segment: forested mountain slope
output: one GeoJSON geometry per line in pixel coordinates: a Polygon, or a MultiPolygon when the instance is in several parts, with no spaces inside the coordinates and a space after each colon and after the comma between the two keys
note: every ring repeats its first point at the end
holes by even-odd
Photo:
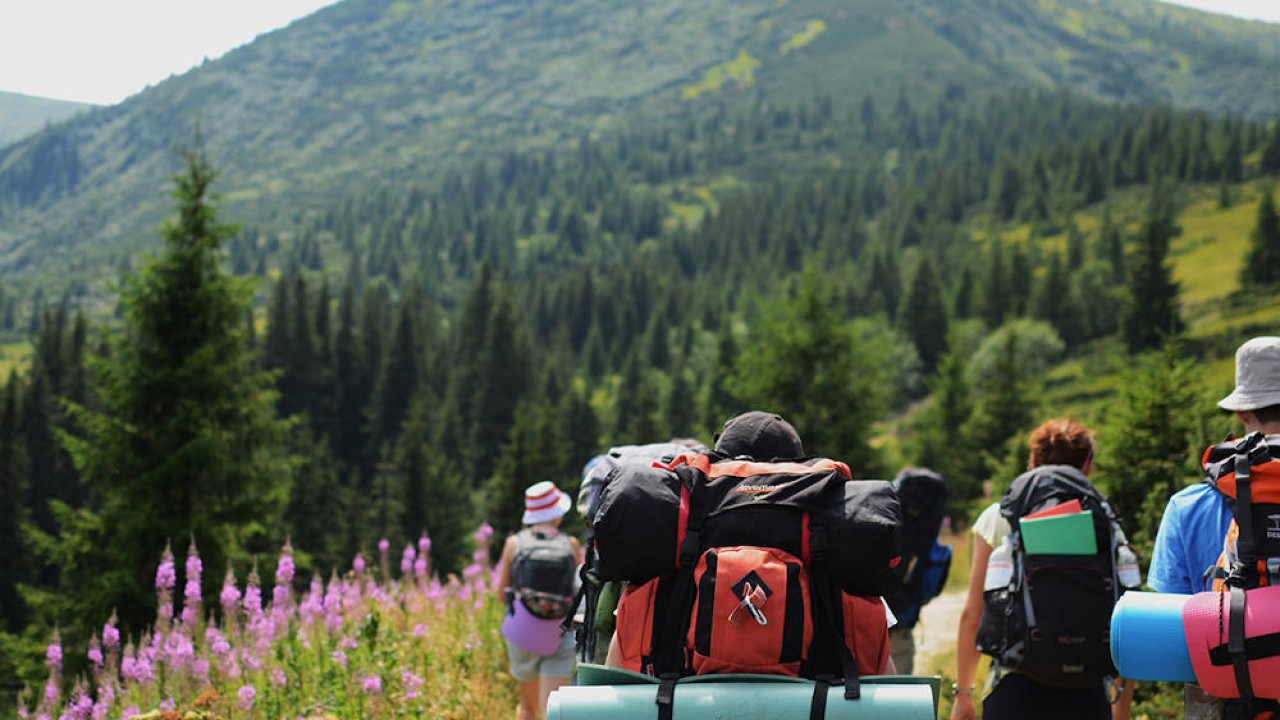
{"type": "Polygon", "coordinates": [[[513,0],[396,1],[346,0],[112,107],[99,109],[0,152],[0,281],[29,285],[31,278],[77,265],[90,276],[143,244],[162,213],[164,178],[174,167],[171,148],[190,140],[196,119],[227,176],[225,205],[231,218],[276,230],[357,190],[437,177],[442,170],[503,150],[559,147],[588,133],[669,119],[708,123],[718,109],[748,102],[783,104],[824,96],[838,114],[852,111],[867,96],[886,104],[899,96],[930,99],[960,87],[1003,90],[1019,86],[1064,87],[1107,100],[1156,101],[1261,119],[1280,110],[1280,28],[1219,18],[1144,0],[914,0],[657,2],[513,0]]]}
{"type": "Polygon", "coordinates": [[[0,149],[34,133],[47,124],[63,120],[91,106],[86,104],[31,96],[22,94],[0,91],[0,149]]]}

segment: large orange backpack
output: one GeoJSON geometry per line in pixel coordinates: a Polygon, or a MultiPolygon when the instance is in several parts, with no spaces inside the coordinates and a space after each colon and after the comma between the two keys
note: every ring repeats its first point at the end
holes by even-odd
{"type": "MultiPolygon", "coordinates": [[[[844,640],[856,661],[857,671],[862,675],[886,674],[890,652],[887,617],[881,598],[842,594],[844,640]]],[[[646,583],[628,586],[623,592],[618,604],[616,638],[618,658],[623,668],[641,673],[652,667],[650,655],[658,582],[657,578],[646,583]]],[[[718,636],[713,627],[709,637],[708,652],[702,654],[701,668],[708,672],[731,672],[747,663],[753,664],[743,671],[758,672],[762,669],[754,664],[763,660],[762,664],[777,663],[780,674],[798,675],[796,666],[787,673],[781,660],[782,623],[775,623],[771,641],[730,646],[731,638],[718,636]],[[741,649],[753,647],[750,655],[743,657],[741,649]],[[777,649],[777,654],[770,658],[770,649],[777,649]]],[[[686,650],[693,656],[697,643],[696,620],[686,641],[686,650]]],[[[752,623],[745,623],[747,631],[753,630],[752,623]]]]}
{"type": "MultiPolygon", "coordinates": [[[[1216,606],[1196,621],[1199,625],[1195,630],[1188,628],[1188,638],[1204,635],[1208,627],[1210,642],[1188,642],[1198,679],[1207,692],[1227,700],[1226,718],[1271,718],[1280,713],[1280,664],[1280,633],[1258,633],[1259,619],[1275,615],[1275,594],[1271,589],[1280,583],[1280,440],[1256,432],[1239,441],[1230,441],[1208,448],[1202,460],[1207,482],[1229,498],[1233,515],[1217,565],[1213,570],[1213,589],[1219,596],[1208,605],[1216,606]]],[[[1200,601],[1198,595],[1189,606],[1200,601]]]]}

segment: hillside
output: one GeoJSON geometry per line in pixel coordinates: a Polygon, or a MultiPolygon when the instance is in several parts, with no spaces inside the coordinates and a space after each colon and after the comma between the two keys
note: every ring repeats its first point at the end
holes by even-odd
{"type": "Polygon", "coordinates": [[[151,241],[150,230],[164,213],[164,177],[175,168],[171,148],[190,141],[197,117],[227,179],[224,200],[230,218],[277,231],[359,189],[425,180],[507,148],[564,147],[588,132],[608,134],[618,126],[696,120],[748,100],[772,104],[831,97],[838,112],[851,112],[865,96],[887,105],[900,95],[925,99],[968,87],[971,97],[1019,86],[1063,87],[1106,100],[1169,103],[1260,119],[1280,111],[1280,27],[1220,18],[1144,0],[863,0],[838,4],[816,0],[623,3],[617,0],[569,3],[519,0],[458,0],[421,3],[386,0],[346,0],[110,108],[97,109],[0,152],[0,280],[28,290],[36,278],[64,277],[70,266],[90,276],[151,241]]]}
{"type": "Polygon", "coordinates": [[[34,133],[46,125],[64,120],[81,111],[93,107],[88,104],[43,98],[21,94],[0,91],[0,149],[34,133]]]}

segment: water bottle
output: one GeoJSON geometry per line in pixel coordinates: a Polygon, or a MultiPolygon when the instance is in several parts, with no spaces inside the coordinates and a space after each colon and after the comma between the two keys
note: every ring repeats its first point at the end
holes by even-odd
{"type": "Polygon", "coordinates": [[[1121,585],[1127,589],[1135,589],[1140,587],[1142,580],[1137,556],[1130,546],[1122,530],[1116,530],[1118,544],[1116,555],[1116,569],[1118,579],[1121,585]]]}
{"type": "Polygon", "coordinates": [[[1007,589],[1013,576],[1013,562],[1011,541],[1007,536],[999,547],[992,552],[989,559],[984,582],[984,591],[1007,589]]]}

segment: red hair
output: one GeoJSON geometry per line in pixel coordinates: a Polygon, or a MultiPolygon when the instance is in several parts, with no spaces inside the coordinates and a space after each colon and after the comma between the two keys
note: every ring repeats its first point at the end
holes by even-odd
{"type": "Polygon", "coordinates": [[[1030,449],[1028,467],[1033,468],[1044,465],[1069,465],[1082,470],[1093,456],[1094,445],[1091,432],[1085,425],[1069,418],[1057,418],[1046,421],[1032,431],[1029,439],[1030,449]]]}

